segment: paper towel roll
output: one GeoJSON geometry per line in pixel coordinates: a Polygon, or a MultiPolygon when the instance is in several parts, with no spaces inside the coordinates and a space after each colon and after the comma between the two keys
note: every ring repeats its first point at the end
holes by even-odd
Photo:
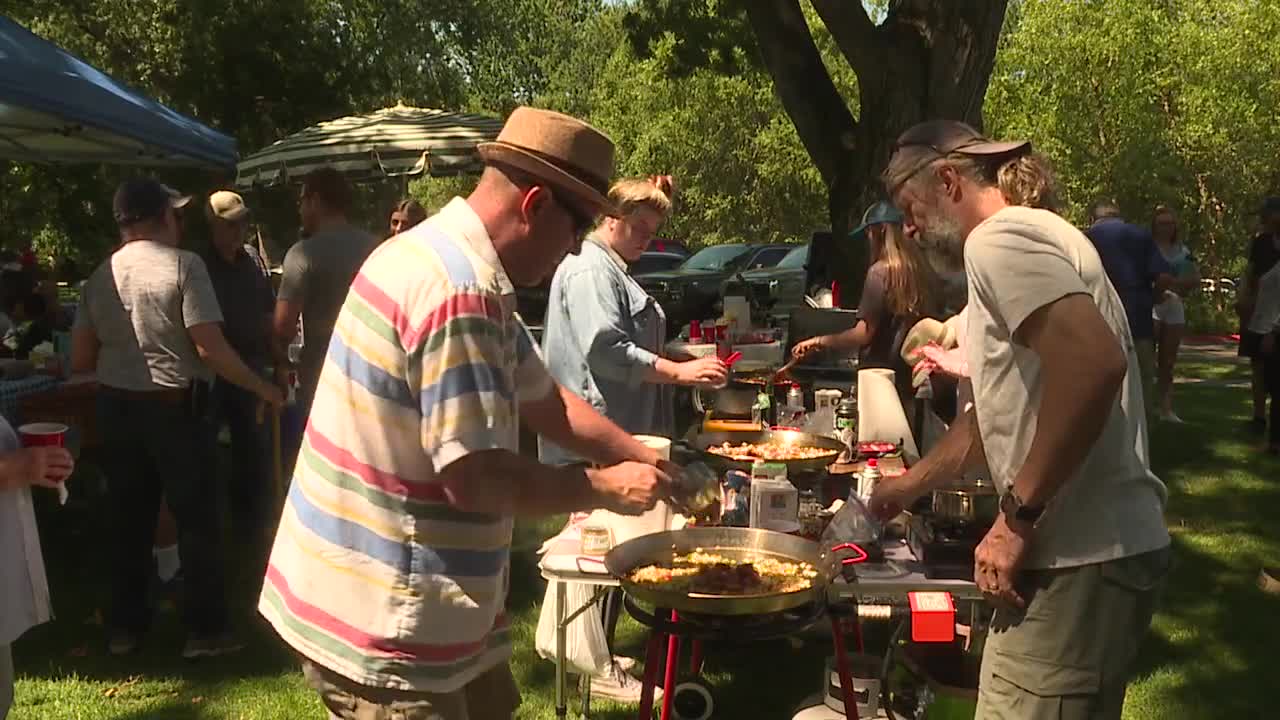
{"type": "MultiPolygon", "coordinates": [[[[643,535],[665,531],[671,528],[674,516],[670,508],[665,502],[659,501],[652,509],[639,516],[627,516],[600,509],[594,511],[589,521],[602,523],[609,527],[612,533],[614,543],[618,544],[643,535]]],[[[672,441],[668,438],[658,436],[637,434],[632,436],[644,445],[658,452],[663,459],[669,460],[672,441]]]]}
{"type": "Polygon", "coordinates": [[[919,452],[895,384],[895,374],[892,369],[859,369],[857,390],[858,398],[858,438],[860,442],[875,441],[896,443],[902,439],[904,459],[910,464],[920,459],[919,452]]]}
{"type": "Polygon", "coordinates": [[[670,460],[671,456],[671,449],[672,441],[668,438],[650,435],[641,435],[637,434],[632,436],[638,441],[645,446],[658,452],[663,460],[670,460]]]}

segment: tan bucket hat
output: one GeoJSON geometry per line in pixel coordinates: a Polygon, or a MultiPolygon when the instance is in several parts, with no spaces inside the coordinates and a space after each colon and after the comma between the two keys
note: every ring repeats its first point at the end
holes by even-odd
{"type": "Polygon", "coordinates": [[[208,200],[208,208],[213,217],[232,222],[244,219],[250,212],[240,195],[234,192],[222,190],[212,193],[208,200]]]}
{"type": "Polygon", "coordinates": [[[547,182],[555,190],[567,192],[586,210],[601,215],[614,215],[617,211],[607,197],[610,179],[614,171],[614,144],[608,136],[583,121],[557,112],[529,107],[519,107],[511,113],[496,141],[478,144],[478,151],[486,164],[504,164],[525,172],[547,182]]]}

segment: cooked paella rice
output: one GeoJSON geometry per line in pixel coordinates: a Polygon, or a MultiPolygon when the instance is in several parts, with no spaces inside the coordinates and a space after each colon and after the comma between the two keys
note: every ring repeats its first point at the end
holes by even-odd
{"type": "Polygon", "coordinates": [[[788,461],[805,460],[837,455],[839,451],[820,447],[795,445],[772,442],[735,444],[726,442],[719,445],[713,445],[707,448],[707,452],[741,461],[763,460],[768,461],[788,461]]]}
{"type": "Polygon", "coordinates": [[[809,589],[818,573],[811,564],[804,562],[793,562],[769,556],[753,556],[736,559],[698,548],[687,554],[674,556],[670,567],[653,564],[637,568],[629,574],[630,580],[638,584],[669,585],[674,590],[701,594],[732,595],[786,593],[809,589]]]}

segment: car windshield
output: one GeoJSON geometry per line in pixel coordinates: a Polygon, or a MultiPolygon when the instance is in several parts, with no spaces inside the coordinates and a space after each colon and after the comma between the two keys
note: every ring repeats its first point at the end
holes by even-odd
{"type": "Polygon", "coordinates": [[[804,268],[808,258],[808,253],[809,247],[806,245],[791,250],[778,264],[777,267],[782,268],[804,268]]]}
{"type": "Polygon", "coordinates": [[[687,270],[698,270],[711,271],[724,269],[749,251],[749,247],[742,245],[723,245],[704,248],[684,262],[681,268],[687,270]]]}

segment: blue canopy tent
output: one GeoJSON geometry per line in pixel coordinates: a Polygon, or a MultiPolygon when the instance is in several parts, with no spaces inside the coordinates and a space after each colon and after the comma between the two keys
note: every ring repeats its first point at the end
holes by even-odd
{"type": "Polygon", "coordinates": [[[0,16],[0,158],[41,163],[95,163],[150,166],[190,166],[222,169],[233,168],[238,157],[235,140],[134,91],[57,46],[32,33],[9,18],[0,16]]]}

